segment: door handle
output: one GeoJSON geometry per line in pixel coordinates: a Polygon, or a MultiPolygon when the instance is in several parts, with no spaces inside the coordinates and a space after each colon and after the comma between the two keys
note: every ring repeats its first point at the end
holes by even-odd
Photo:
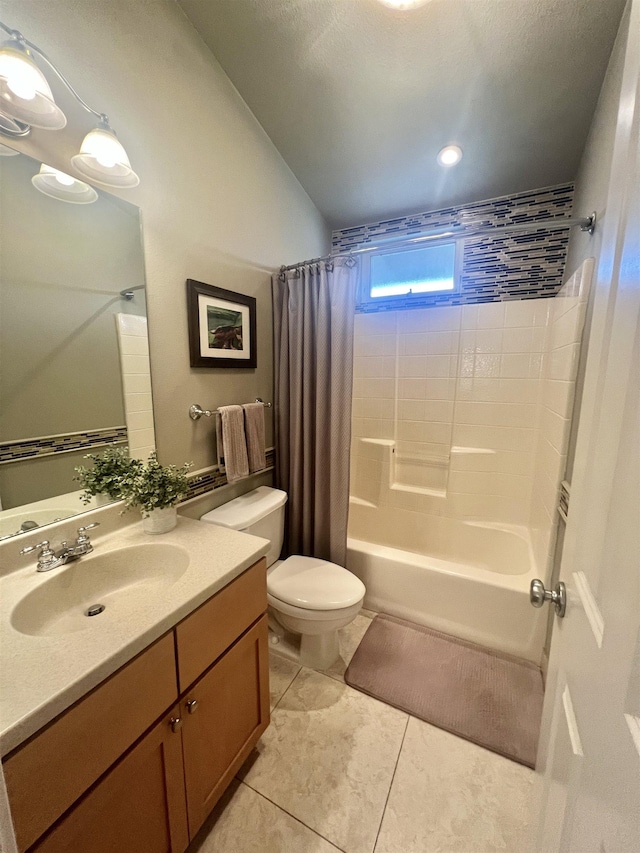
{"type": "Polygon", "coordinates": [[[186,702],[186,708],[189,714],[194,714],[198,707],[198,700],[193,699],[186,702]]]}
{"type": "Polygon", "coordinates": [[[172,717],[169,722],[172,732],[175,733],[179,731],[182,727],[182,719],[179,717],[172,717]]]}
{"type": "Polygon", "coordinates": [[[534,607],[539,608],[547,601],[552,602],[559,618],[565,617],[566,609],[566,586],[562,581],[558,582],[554,590],[545,589],[543,582],[538,579],[531,580],[530,591],[530,602],[534,607]]]}

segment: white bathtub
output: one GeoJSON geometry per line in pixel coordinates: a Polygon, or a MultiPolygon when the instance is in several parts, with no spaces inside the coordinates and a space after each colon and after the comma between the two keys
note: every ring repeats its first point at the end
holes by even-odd
{"type": "Polygon", "coordinates": [[[425,555],[352,538],[348,540],[347,567],[362,580],[366,587],[365,607],[390,614],[539,664],[545,635],[547,610],[536,610],[529,602],[529,584],[536,574],[528,530],[520,527],[440,519],[447,527],[446,535],[439,540],[449,542],[449,554],[425,555]]]}

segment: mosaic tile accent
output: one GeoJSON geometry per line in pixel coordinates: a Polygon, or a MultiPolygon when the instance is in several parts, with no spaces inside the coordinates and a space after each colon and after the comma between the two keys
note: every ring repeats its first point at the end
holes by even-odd
{"type": "MultiPolygon", "coordinates": [[[[228,484],[226,473],[220,472],[217,466],[202,473],[192,475],[189,479],[189,490],[185,501],[198,497],[228,484]]],[[[273,470],[275,463],[275,449],[271,448],[266,451],[266,466],[263,471],[273,470]]]]}
{"type": "Polygon", "coordinates": [[[356,310],[360,313],[376,313],[381,311],[438,305],[452,305],[554,296],[561,287],[570,231],[552,231],[534,228],[536,221],[552,218],[564,218],[571,215],[573,200],[573,183],[474,203],[459,207],[427,212],[335,231],[332,237],[332,253],[343,253],[390,236],[411,236],[426,230],[455,227],[475,228],[485,226],[500,228],[506,225],[531,222],[533,231],[465,238],[463,264],[459,292],[452,294],[422,294],[394,300],[392,305],[372,302],[360,303],[356,310]]]}
{"type": "Polygon", "coordinates": [[[561,482],[558,507],[559,513],[565,522],[567,521],[568,511],[569,511],[570,491],[570,487],[566,480],[561,482]]]}
{"type": "Polygon", "coordinates": [[[13,463],[37,457],[51,456],[63,453],[81,450],[91,450],[98,447],[113,444],[122,444],[127,442],[127,430],[125,426],[120,426],[90,431],[32,438],[18,441],[0,442],[0,465],[13,463]]]}

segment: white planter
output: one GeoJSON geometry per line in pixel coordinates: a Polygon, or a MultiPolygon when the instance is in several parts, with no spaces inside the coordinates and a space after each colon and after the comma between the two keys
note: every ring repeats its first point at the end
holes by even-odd
{"type": "Polygon", "coordinates": [[[97,494],[93,496],[93,502],[96,507],[100,507],[105,506],[112,503],[118,499],[116,498],[112,498],[107,492],[103,492],[97,494]]]}
{"type": "Polygon", "coordinates": [[[175,506],[162,508],[153,510],[147,515],[143,515],[142,523],[144,532],[154,535],[166,533],[175,528],[177,523],[177,510],[175,506]]]}

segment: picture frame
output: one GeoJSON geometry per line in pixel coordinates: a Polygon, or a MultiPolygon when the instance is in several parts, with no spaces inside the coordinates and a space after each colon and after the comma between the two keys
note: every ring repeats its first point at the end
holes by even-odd
{"type": "Polygon", "coordinates": [[[186,280],[190,362],[192,368],[257,368],[256,334],[256,298],[194,280],[186,280]]]}

